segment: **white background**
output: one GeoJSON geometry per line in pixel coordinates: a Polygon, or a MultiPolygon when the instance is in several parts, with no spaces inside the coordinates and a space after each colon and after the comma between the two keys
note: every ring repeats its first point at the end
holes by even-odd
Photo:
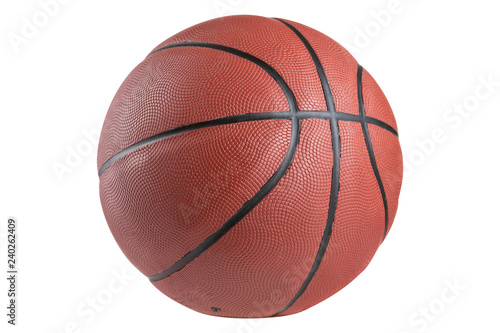
{"type": "Polygon", "coordinates": [[[498,4],[490,0],[460,1],[400,0],[394,5],[392,0],[334,1],[207,0],[179,1],[68,0],[22,44],[15,47],[9,39],[22,34],[23,25],[43,10],[36,0],[2,1],[0,8],[1,36],[1,106],[0,265],[6,272],[6,219],[13,215],[19,220],[20,262],[18,327],[6,325],[7,281],[0,282],[1,332],[73,332],[308,332],[312,331],[413,333],[418,332],[499,332],[500,292],[499,189],[500,54],[498,4]],[[380,84],[391,103],[398,122],[406,169],[399,210],[393,229],[368,268],[354,282],[333,297],[307,311],[289,317],[261,320],[221,319],[196,313],[163,296],[124,257],[110,234],[99,203],[95,139],[114,94],[127,74],[162,40],[196,23],[219,16],[244,13],[291,19],[316,28],[345,45],[380,84]],[[373,14],[391,9],[390,19],[378,22],[373,14]],[[96,297],[106,301],[93,311],[89,304],[96,297]],[[62,176],[54,170],[56,165],[68,166],[62,176]],[[114,275],[127,274],[126,282],[119,282],[114,275]],[[80,156],[66,163],[73,150],[80,156]],[[497,85],[485,86],[483,80],[493,80],[497,85]]]}

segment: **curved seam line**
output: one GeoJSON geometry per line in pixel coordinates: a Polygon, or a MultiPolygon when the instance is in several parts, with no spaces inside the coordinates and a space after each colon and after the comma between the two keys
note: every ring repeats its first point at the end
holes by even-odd
{"type": "Polygon", "coordinates": [[[235,55],[241,58],[248,60],[252,62],[260,67],[270,75],[280,87],[283,91],[291,110],[292,108],[297,112],[298,110],[297,103],[293,93],[290,88],[287,84],[282,76],[271,66],[264,61],[250,54],[240,50],[230,47],[218,44],[199,42],[182,42],[164,46],[150,53],[146,58],[157,52],[168,49],[172,48],[181,47],[197,47],[208,48],[218,50],[235,55]]]}
{"type": "Polygon", "coordinates": [[[287,111],[285,112],[275,112],[243,114],[218,118],[206,121],[180,126],[149,137],[129,146],[113,156],[104,163],[98,173],[99,177],[115,162],[130,153],[141,148],[148,146],[164,139],[195,130],[214,126],[231,124],[243,122],[262,120],[277,120],[282,119],[286,120],[291,118],[291,113],[287,111]]]}
{"type": "Polygon", "coordinates": [[[366,121],[368,123],[372,124],[390,132],[398,138],[398,134],[396,130],[390,125],[378,119],[371,117],[367,116],[364,118],[359,114],[355,114],[357,115],[346,113],[336,112],[337,118],[337,120],[347,121],[360,122],[366,121]]]}
{"type": "Polygon", "coordinates": [[[302,42],[308,51],[316,67],[318,75],[320,79],[328,111],[331,113],[330,121],[332,140],[333,159],[331,185],[331,192],[326,224],[320,244],[312,267],[305,280],[293,298],[280,310],[272,316],[277,316],[290,308],[298,298],[300,298],[312,280],[320,265],[324,256],[332,234],[340,186],[340,137],[334,100],[332,91],[325,72],[320,60],[309,41],[293,26],[282,20],[276,19],[284,24],[293,31],[302,42]]]}
{"type": "MultiPolygon", "coordinates": [[[[338,174],[340,163],[340,139],[336,114],[341,115],[345,113],[336,112],[332,93],[327,79],[319,59],[311,46],[313,60],[317,59],[316,66],[320,77],[328,108],[329,118],[322,110],[320,117],[306,116],[314,111],[299,111],[294,94],[279,73],[263,61],[249,54],[239,50],[216,44],[192,42],[184,42],[166,46],[152,52],[148,56],[159,51],[170,48],[185,46],[205,47],[225,51],[253,62],[266,71],[277,83],[283,91],[290,107],[290,111],[274,112],[255,114],[260,116],[253,117],[253,114],[236,115],[178,127],[150,137],[128,147],[108,160],[101,168],[99,176],[115,161],[133,151],[165,138],[197,129],[211,126],[235,123],[247,121],[273,119],[292,119],[292,130],[289,148],[284,159],[274,174],[255,195],[248,201],[217,231],[210,236],[196,248],[188,253],[174,264],[162,272],[148,278],[153,282],[161,280],[180,270],[214,244],[240,221],[271,192],[288,170],[294,158],[300,136],[301,119],[312,118],[329,119],[331,124],[332,138],[332,143],[334,154],[334,159],[338,159],[338,163],[334,163],[332,170],[332,194],[335,189],[335,197],[338,197],[339,181],[333,177],[333,173],[338,174]],[[321,71],[324,77],[320,76],[321,71]]],[[[325,251],[331,234],[327,223],[317,259],[324,244],[325,251]]],[[[329,216],[332,226],[335,213],[337,198],[330,200],[329,216]]],[[[379,120],[373,119],[378,122],[377,126],[390,130],[390,126],[379,120]]],[[[346,120],[359,121],[352,118],[346,120]]],[[[319,267],[320,259],[317,264],[319,267]]],[[[393,133],[397,133],[394,129],[393,133]]]]}
{"type": "Polygon", "coordinates": [[[390,132],[398,138],[399,138],[399,136],[396,130],[391,126],[389,124],[382,121],[378,119],[372,117],[366,116],[365,119],[366,122],[379,127],[390,132]]]}
{"type": "Polygon", "coordinates": [[[179,271],[213,245],[235,226],[273,190],[288,170],[294,158],[300,135],[300,120],[295,117],[292,121],[292,130],[289,147],[284,159],[274,174],[251,199],[244,203],[240,209],[218,229],[193,250],[189,252],[174,264],[160,273],[150,276],[149,279],[153,283],[166,278],[179,271]]]}
{"type": "Polygon", "coordinates": [[[360,115],[362,116],[363,120],[361,123],[365,140],[366,146],[368,152],[371,165],[379,187],[383,201],[384,207],[384,221],[385,225],[382,243],[385,238],[387,234],[388,226],[388,204],[386,194],[377,165],[372,143],[368,129],[368,126],[366,120],[366,113],[364,104],[363,91],[363,85],[362,81],[363,73],[363,67],[360,65],[358,65],[357,81],[358,93],[358,102],[360,115]]]}
{"type": "MultiPolygon", "coordinates": [[[[235,226],[252,210],[275,188],[281,179],[287,172],[294,159],[300,136],[301,121],[297,117],[298,107],[296,99],[292,91],[280,74],[269,65],[263,61],[251,55],[238,50],[214,44],[209,44],[201,43],[205,47],[209,47],[225,51],[240,56],[253,62],[260,66],[273,77],[280,87],[285,95],[289,105],[292,125],[291,128],[290,143],[288,147],[286,155],[276,171],[251,199],[244,203],[236,213],[230,218],[215,232],[206,239],[193,250],[188,252],[180,259],[168,268],[157,274],[148,277],[151,282],[159,281],[168,277],[180,270],[203,253],[214,244],[235,226]]],[[[189,43],[180,43],[185,46],[200,46],[200,43],[189,43]]],[[[160,49],[164,49],[175,46],[171,45],[160,49]]]]}
{"type": "MultiPolygon", "coordinates": [[[[195,42],[183,42],[168,45],[160,48],[150,53],[146,58],[157,52],[168,49],[178,47],[198,47],[214,49],[229,53],[249,61],[259,66],[273,78],[275,82],[279,85],[285,96],[289,105],[290,110],[298,111],[298,105],[293,93],[281,75],[271,66],[262,60],[250,54],[233,48],[222,45],[209,43],[195,42]]],[[[104,163],[107,167],[117,160],[113,156],[104,163]],[[114,160],[110,162],[111,158],[114,160]]],[[[98,173],[99,177],[106,170],[101,168],[98,173]]],[[[142,141],[148,140],[147,138],[142,141]]],[[[124,156],[122,154],[120,158],[124,156]]]]}
{"type": "MultiPolygon", "coordinates": [[[[288,111],[249,113],[217,118],[210,120],[181,126],[159,133],[130,145],[114,155],[105,162],[101,167],[98,172],[99,177],[115,162],[134,151],[170,137],[199,129],[215,126],[231,124],[251,121],[268,120],[285,120],[292,119],[292,114],[288,111]]],[[[329,120],[331,117],[331,113],[327,111],[319,111],[310,110],[306,111],[297,111],[297,119],[324,119],[329,120]]],[[[367,122],[390,132],[398,138],[398,133],[388,124],[375,118],[366,117],[367,122]]],[[[339,112],[336,112],[337,120],[342,121],[362,122],[362,116],[339,112]]]]}

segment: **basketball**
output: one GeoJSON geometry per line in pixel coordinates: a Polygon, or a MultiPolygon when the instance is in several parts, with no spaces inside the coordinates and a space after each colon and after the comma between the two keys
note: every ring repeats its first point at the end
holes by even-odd
{"type": "Polygon", "coordinates": [[[98,152],[99,191],[104,214],[113,236],[127,258],[157,289],[176,302],[201,313],[223,317],[252,318],[284,316],[301,312],[328,298],[346,286],[365,269],[390,230],[395,218],[402,181],[403,165],[396,121],[388,101],[371,75],[338,43],[316,30],[288,20],[242,15],[213,19],[186,29],[157,46],[127,77],[112,102],[102,128],[98,152]]]}

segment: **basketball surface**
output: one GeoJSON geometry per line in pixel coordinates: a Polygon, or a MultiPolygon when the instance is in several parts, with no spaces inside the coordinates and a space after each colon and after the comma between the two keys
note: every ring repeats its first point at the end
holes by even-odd
{"type": "Polygon", "coordinates": [[[204,22],[180,32],[159,45],[131,73],[119,89],[106,116],[99,143],[98,160],[101,202],[110,230],[124,254],[165,295],[197,312],[224,317],[264,317],[288,315],[302,311],[330,297],[348,284],[365,269],[389,231],[395,217],[402,178],[402,158],[396,122],[387,100],[375,81],[342,46],[320,32],[292,21],[251,16],[231,16],[204,22]]]}

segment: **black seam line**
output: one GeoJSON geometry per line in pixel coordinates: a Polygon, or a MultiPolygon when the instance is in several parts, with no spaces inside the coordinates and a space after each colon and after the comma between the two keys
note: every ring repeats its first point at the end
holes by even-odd
{"type": "Polygon", "coordinates": [[[189,252],[183,257],[171,266],[160,273],[149,277],[150,282],[155,282],[166,278],[179,271],[213,245],[228,232],[250,212],[254,208],[275,188],[278,183],[288,170],[294,158],[300,135],[300,121],[297,117],[293,117],[292,122],[292,128],[289,148],[281,164],[273,175],[251,199],[244,203],[240,209],[215,232],[212,234],[193,250],[189,252]]]}
{"type": "MultiPolygon", "coordinates": [[[[167,49],[179,47],[201,47],[219,50],[244,58],[256,64],[266,71],[277,83],[285,93],[289,105],[293,103],[297,110],[299,110],[295,99],[289,98],[294,95],[291,90],[279,73],[267,63],[256,57],[243,51],[222,45],[210,43],[198,42],[181,42],[168,45],[160,48],[150,53],[147,57],[160,51],[167,49]]],[[[349,118],[350,114],[335,111],[335,106],[329,84],[326,79],[326,84],[322,82],[325,98],[330,100],[327,100],[327,104],[330,104],[333,108],[333,112],[336,112],[338,120],[356,121],[360,122],[362,120],[355,118],[349,118]]],[[[304,37],[293,26],[282,20],[276,19],[286,25],[295,32],[304,43],[309,52],[317,58],[318,62],[314,61],[318,71],[324,71],[320,62],[312,47],[304,37]],[[320,68],[317,67],[319,63],[320,68]]],[[[398,134],[396,130],[388,124],[375,118],[366,116],[366,121],[383,128],[398,136],[398,134]]],[[[308,117],[301,117],[301,119],[310,118],[314,118],[327,119],[328,117],[315,114],[314,116],[308,117]]],[[[317,111],[298,111],[299,113],[315,112],[319,112],[317,111]]]]}
{"type": "Polygon", "coordinates": [[[99,177],[115,162],[130,153],[141,148],[148,146],[158,141],[191,131],[208,127],[252,121],[261,120],[284,119],[290,119],[292,116],[290,112],[286,111],[287,112],[271,112],[248,114],[244,114],[218,118],[212,120],[190,124],[174,128],[152,136],[135,143],[116,154],[109,159],[103,164],[98,173],[99,177]]]}
{"type": "MultiPolygon", "coordinates": [[[[126,148],[113,156],[102,165],[98,173],[99,177],[115,162],[134,151],[147,146],[164,139],[195,130],[214,126],[225,125],[243,122],[266,120],[283,120],[292,119],[292,114],[287,110],[282,112],[269,112],[242,114],[214,119],[212,120],[180,126],[160,133],[140,141],[126,148]]],[[[327,111],[314,111],[298,111],[296,115],[298,119],[330,119],[331,113],[327,111]]],[[[389,131],[397,136],[397,132],[388,124],[375,118],[366,117],[367,122],[389,131]]],[[[361,122],[363,117],[356,115],[339,112],[335,112],[338,120],[345,121],[361,122]]]]}
{"type": "MultiPolygon", "coordinates": [[[[259,59],[251,55],[238,50],[219,45],[189,42],[191,43],[186,43],[176,44],[182,46],[196,46],[209,47],[231,53],[254,62],[271,75],[281,88],[287,99],[290,111],[286,114],[291,117],[291,130],[290,143],[286,155],[276,171],[251,199],[244,203],[239,210],[220,227],[217,231],[212,234],[194,249],[185,255],[171,266],[159,273],[149,277],[150,282],[155,282],[166,278],[180,270],[203,253],[214,244],[234,227],[253,209],[275,188],[281,179],[287,172],[293,161],[300,137],[301,120],[297,118],[298,108],[296,99],[292,91],[279,73],[266,63],[259,59]]],[[[176,45],[171,45],[161,49],[172,47],[176,45]]]]}
{"type": "Polygon", "coordinates": [[[232,54],[250,61],[257,65],[267,72],[276,82],[280,86],[284,93],[287,99],[291,112],[293,108],[293,110],[298,111],[298,108],[296,100],[292,91],[285,81],[283,77],[272,67],[268,64],[262,60],[248,53],[241,51],[237,49],[218,44],[199,42],[182,42],[168,45],[160,48],[150,53],[148,57],[157,52],[168,49],[172,48],[181,47],[197,47],[208,48],[218,50],[232,54]]]}
{"type": "MultiPolygon", "coordinates": [[[[163,279],[178,271],[200,255],[227,233],[271,192],[288,170],[293,160],[299,140],[300,135],[301,119],[312,118],[328,119],[329,114],[332,127],[332,133],[336,132],[338,138],[338,124],[333,125],[332,119],[335,119],[335,112],[332,95],[332,102],[328,111],[299,111],[295,97],[293,93],[284,80],[273,68],[261,60],[241,51],[223,46],[212,44],[189,42],[169,45],[153,52],[154,53],[168,48],[184,46],[195,46],[213,48],[237,55],[255,63],[271,75],[280,86],[286,96],[291,111],[239,115],[220,118],[204,122],[182,126],[156,135],[141,141],[129,147],[111,158],[102,166],[99,172],[99,176],[115,161],[132,151],[148,145],[162,139],[196,129],[211,126],[256,120],[275,119],[292,119],[292,130],[289,147],[284,159],[277,170],[261,189],[234,214],[220,229],[210,236],[196,248],[188,253],[173,265],[162,272],[149,277],[150,281],[155,282],[163,279]]],[[[340,148],[338,150],[338,158],[340,161],[340,148]]],[[[337,142],[340,147],[339,138],[337,142]]]]}
{"type": "MultiPolygon", "coordinates": [[[[247,114],[225,117],[212,120],[178,127],[155,135],[138,142],[126,148],[109,159],[103,164],[98,172],[99,177],[115,162],[133,151],[151,144],[160,140],[196,129],[219,125],[228,124],[246,121],[273,119],[290,119],[291,114],[286,112],[276,112],[274,116],[267,115],[271,113],[261,113],[261,118],[251,116],[247,114]],[[241,116],[241,119],[236,118],[241,116]]],[[[150,53],[147,57],[157,52],[167,49],[178,47],[204,47],[223,51],[246,59],[258,65],[270,75],[277,83],[283,91],[286,97],[291,110],[299,112],[301,119],[312,118],[328,119],[326,112],[322,111],[298,111],[298,107],[293,93],[279,73],[268,64],[261,60],[249,54],[236,49],[216,44],[196,42],[184,42],[167,45],[150,53]]],[[[374,118],[370,118],[372,123],[385,129],[390,131],[397,136],[397,132],[389,125],[374,118]]],[[[339,120],[358,121],[362,120],[350,117],[346,114],[336,112],[339,120]]]]}
{"type": "MultiPolygon", "coordinates": [[[[384,213],[385,227],[383,236],[382,241],[384,240],[387,234],[388,226],[388,206],[386,194],[377,165],[374,152],[372,143],[368,129],[367,121],[362,121],[361,123],[364,137],[370,160],[373,171],[377,180],[380,191],[382,196],[384,207],[384,213]]],[[[363,119],[366,119],[366,114],[364,105],[362,75],[363,77],[363,67],[360,65],[358,65],[357,79],[358,97],[359,112],[363,119]]]]}
{"type": "Polygon", "coordinates": [[[314,262],[308,275],[303,283],[293,298],[283,308],[272,316],[277,316],[289,309],[304,292],[312,280],[318,269],[324,256],[331,237],[336,210],[340,185],[340,162],[341,154],[340,137],[338,125],[337,114],[335,110],[335,105],[332,91],[325,72],[320,60],[310,43],[296,28],[284,21],[277,19],[293,31],[303,43],[307,49],[316,67],[320,79],[324,94],[327,108],[330,114],[330,121],[332,140],[333,159],[330,201],[326,223],[322,238],[314,262]]]}
{"type": "MultiPolygon", "coordinates": [[[[168,45],[151,52],[146,58],[157,52],[168,49],[178,47],[198,47],[214,49],[229,53],[250,61],[256,64],[269,74],[281,88],[286,98],[289,105],[290,111],[294,116],[298,109],[298,104],[292,91],[281,75],[277,71],[264,61],[252,55],[233,48],[217,44],[197,42],[183,42],[168,45]]],[[[145,139],[126,148],[122,151],[113,156],[103,164],[98,173],[99,178],[108,167],[116,161],[132,151],[148,145],[169,136],[166,132],[164,132],[145,139]]],[[[180,127],[181,131],[188,129],[192,126],[196,128],[200,123],[180,127]]],[[[217,124],[217,120],[212,120],[217,124]]]]}
{"type": "Polygon", "coordinates": [[[365,122],[366,122],[379,127],[390,132],[398,138],[398,134],[396,130],[390,125],[378,119],[372,117],[366,116],[363,118],[362,116],[339,112],[336,112],[336,116],[337,120],[342,121],[365,122]]]}
{"type": "Polygon", "coordinates": [[[333,95],[331,91],[331,87],[330,86],[322,65],[316,53],[313,48],[309,42],[295,27],[284,21],[280,19],[274,19],[281,22],[284,24],[294,32],[302,42],[308,51],[315,65],[320,78],[321,83],[327,106],[327,110],[330,112],[335,112],[335,105],[333,95]]]}

